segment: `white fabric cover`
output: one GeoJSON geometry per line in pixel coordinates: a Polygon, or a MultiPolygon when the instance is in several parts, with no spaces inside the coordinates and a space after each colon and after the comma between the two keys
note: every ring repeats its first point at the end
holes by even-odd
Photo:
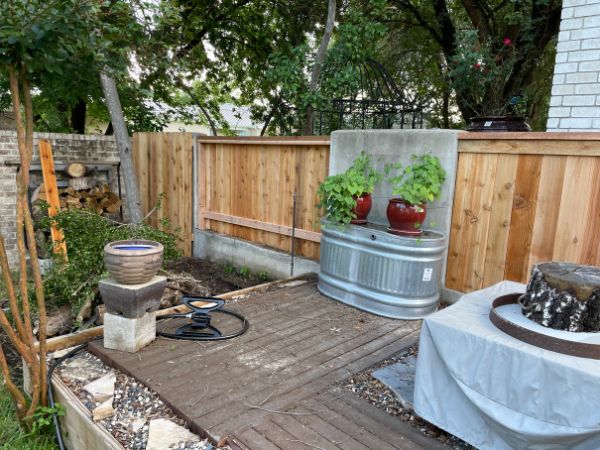
{"type": "MultiPolygon", "coordinates": [[[[496,328],[488,318],[491,303],[496,297],[513,292],[524,292],[524,284],[505,281],[486,289],[465,295],[457,303],[426,318],[421,329],[415,384],[415,411],[419,416],[482,450],[504,450],[521,449],[544,450],[600,450],[600,361],[569,356],[541,349],[513,338],[496,328]]],[[[532,325],[562,338],[575,333],[548,330],[538,324],[532,325]]],[[[514,315],[514,309],[507,305],[498,310],[505,316],[514,315]]],[[[590,338],[591,333],[583,333],[576,340],[598,341],[590,338]]]]}

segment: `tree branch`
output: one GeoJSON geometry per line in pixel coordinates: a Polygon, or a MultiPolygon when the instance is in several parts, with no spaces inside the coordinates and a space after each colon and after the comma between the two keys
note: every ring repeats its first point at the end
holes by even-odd
{"type": "Polygon", "coordinates": [[[485,8],[482,4],[481,0],[462,0],[465,9],[474,27],[477,30],[479,38],[481,42],[487,42],[492,34],[492,31],[490,27],[489,18],[486,13],[485,8]]]}

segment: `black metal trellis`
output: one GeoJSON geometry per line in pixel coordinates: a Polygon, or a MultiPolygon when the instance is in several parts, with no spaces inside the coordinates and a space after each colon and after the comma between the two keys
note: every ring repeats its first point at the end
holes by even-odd
{"type": "Polygon", "coordinates": [[[314,116],[313,130],[315,134],[323,135],[339,129],[405,129],[424,128],[424,118],[423,107],[414,101],[408,100],[384,66],[376,61],[369,59],[358,70],[360,78],[360,89],[348,98],[332,99],[329,108],[319,109],[314,116]]]}

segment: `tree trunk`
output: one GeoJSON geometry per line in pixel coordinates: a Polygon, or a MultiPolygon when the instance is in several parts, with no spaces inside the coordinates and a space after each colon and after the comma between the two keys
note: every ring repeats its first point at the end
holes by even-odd
{"type": "Polygon", "coordinates": [[[520,298],[523,314],[527,317],[544,326],[556,329],[578,332],[600,332],[600,270],[596,267],[564,263],[551,262],[538,265],[533,268],[531,277],[525,294],[520,298]]]}
{"type": "Polygon", "coordinates": [[[126,208],[129,214],[129,219],[131,223],[139,223],[143,220],[137,182],[131,152],[131,143],[126,126],[119,97],[115,80],[105,72],[101,72],[100,77],[102,86],[114,131],[117,146],[119,153],[126,194],[125,203],[126,208]]]}
{"type": "MultiPolygon", "coordinates": [[[[320,75],[332,33],[335,25],[336,6],[336,0],[328,0],[328,12],[326,24],[322,40],[317,51],[311,74],[311,78],[309,88],[311,92],[315,92],[318,88],[320,80],[320,75]]],[[[306,116],[304,130],[304,135],[313,135],[313,118],[314,110],[312,105],[308,105],[306,112],[306,116]]]]}
{"type": "Polygon", "coordinates": [[[85,134],[86,108],[87,107],[86,103],[83,99],[79,99],[76,105],[72,108],[71,113],[71,127],[76,133],[81,134],[85,134]]]}

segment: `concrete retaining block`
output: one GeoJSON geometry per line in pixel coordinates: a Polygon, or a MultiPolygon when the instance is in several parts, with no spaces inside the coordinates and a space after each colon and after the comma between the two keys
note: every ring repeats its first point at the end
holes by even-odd
{"type": "Polygon", "coordinates": [[[136,352],[152,342],[156,337],[156,316],[155,312],[149,312],[138,318],[127,318],[117,315],[106,313],[104,317],[105,322],[104,329],[104,347],[110,349],[132,353],[136,352]]]}
{"type": "Polygon", "coordinates": [[[124,285],[111,278],[99,282],[99,289],[106,308],[107,313],[118,315],[132,319],[141,317],[148,312],[156,311],[159,307],[162,296],[167,283],[166,277],[162,276],[156,276],[147,283],[131,285],[124,285]]]}

